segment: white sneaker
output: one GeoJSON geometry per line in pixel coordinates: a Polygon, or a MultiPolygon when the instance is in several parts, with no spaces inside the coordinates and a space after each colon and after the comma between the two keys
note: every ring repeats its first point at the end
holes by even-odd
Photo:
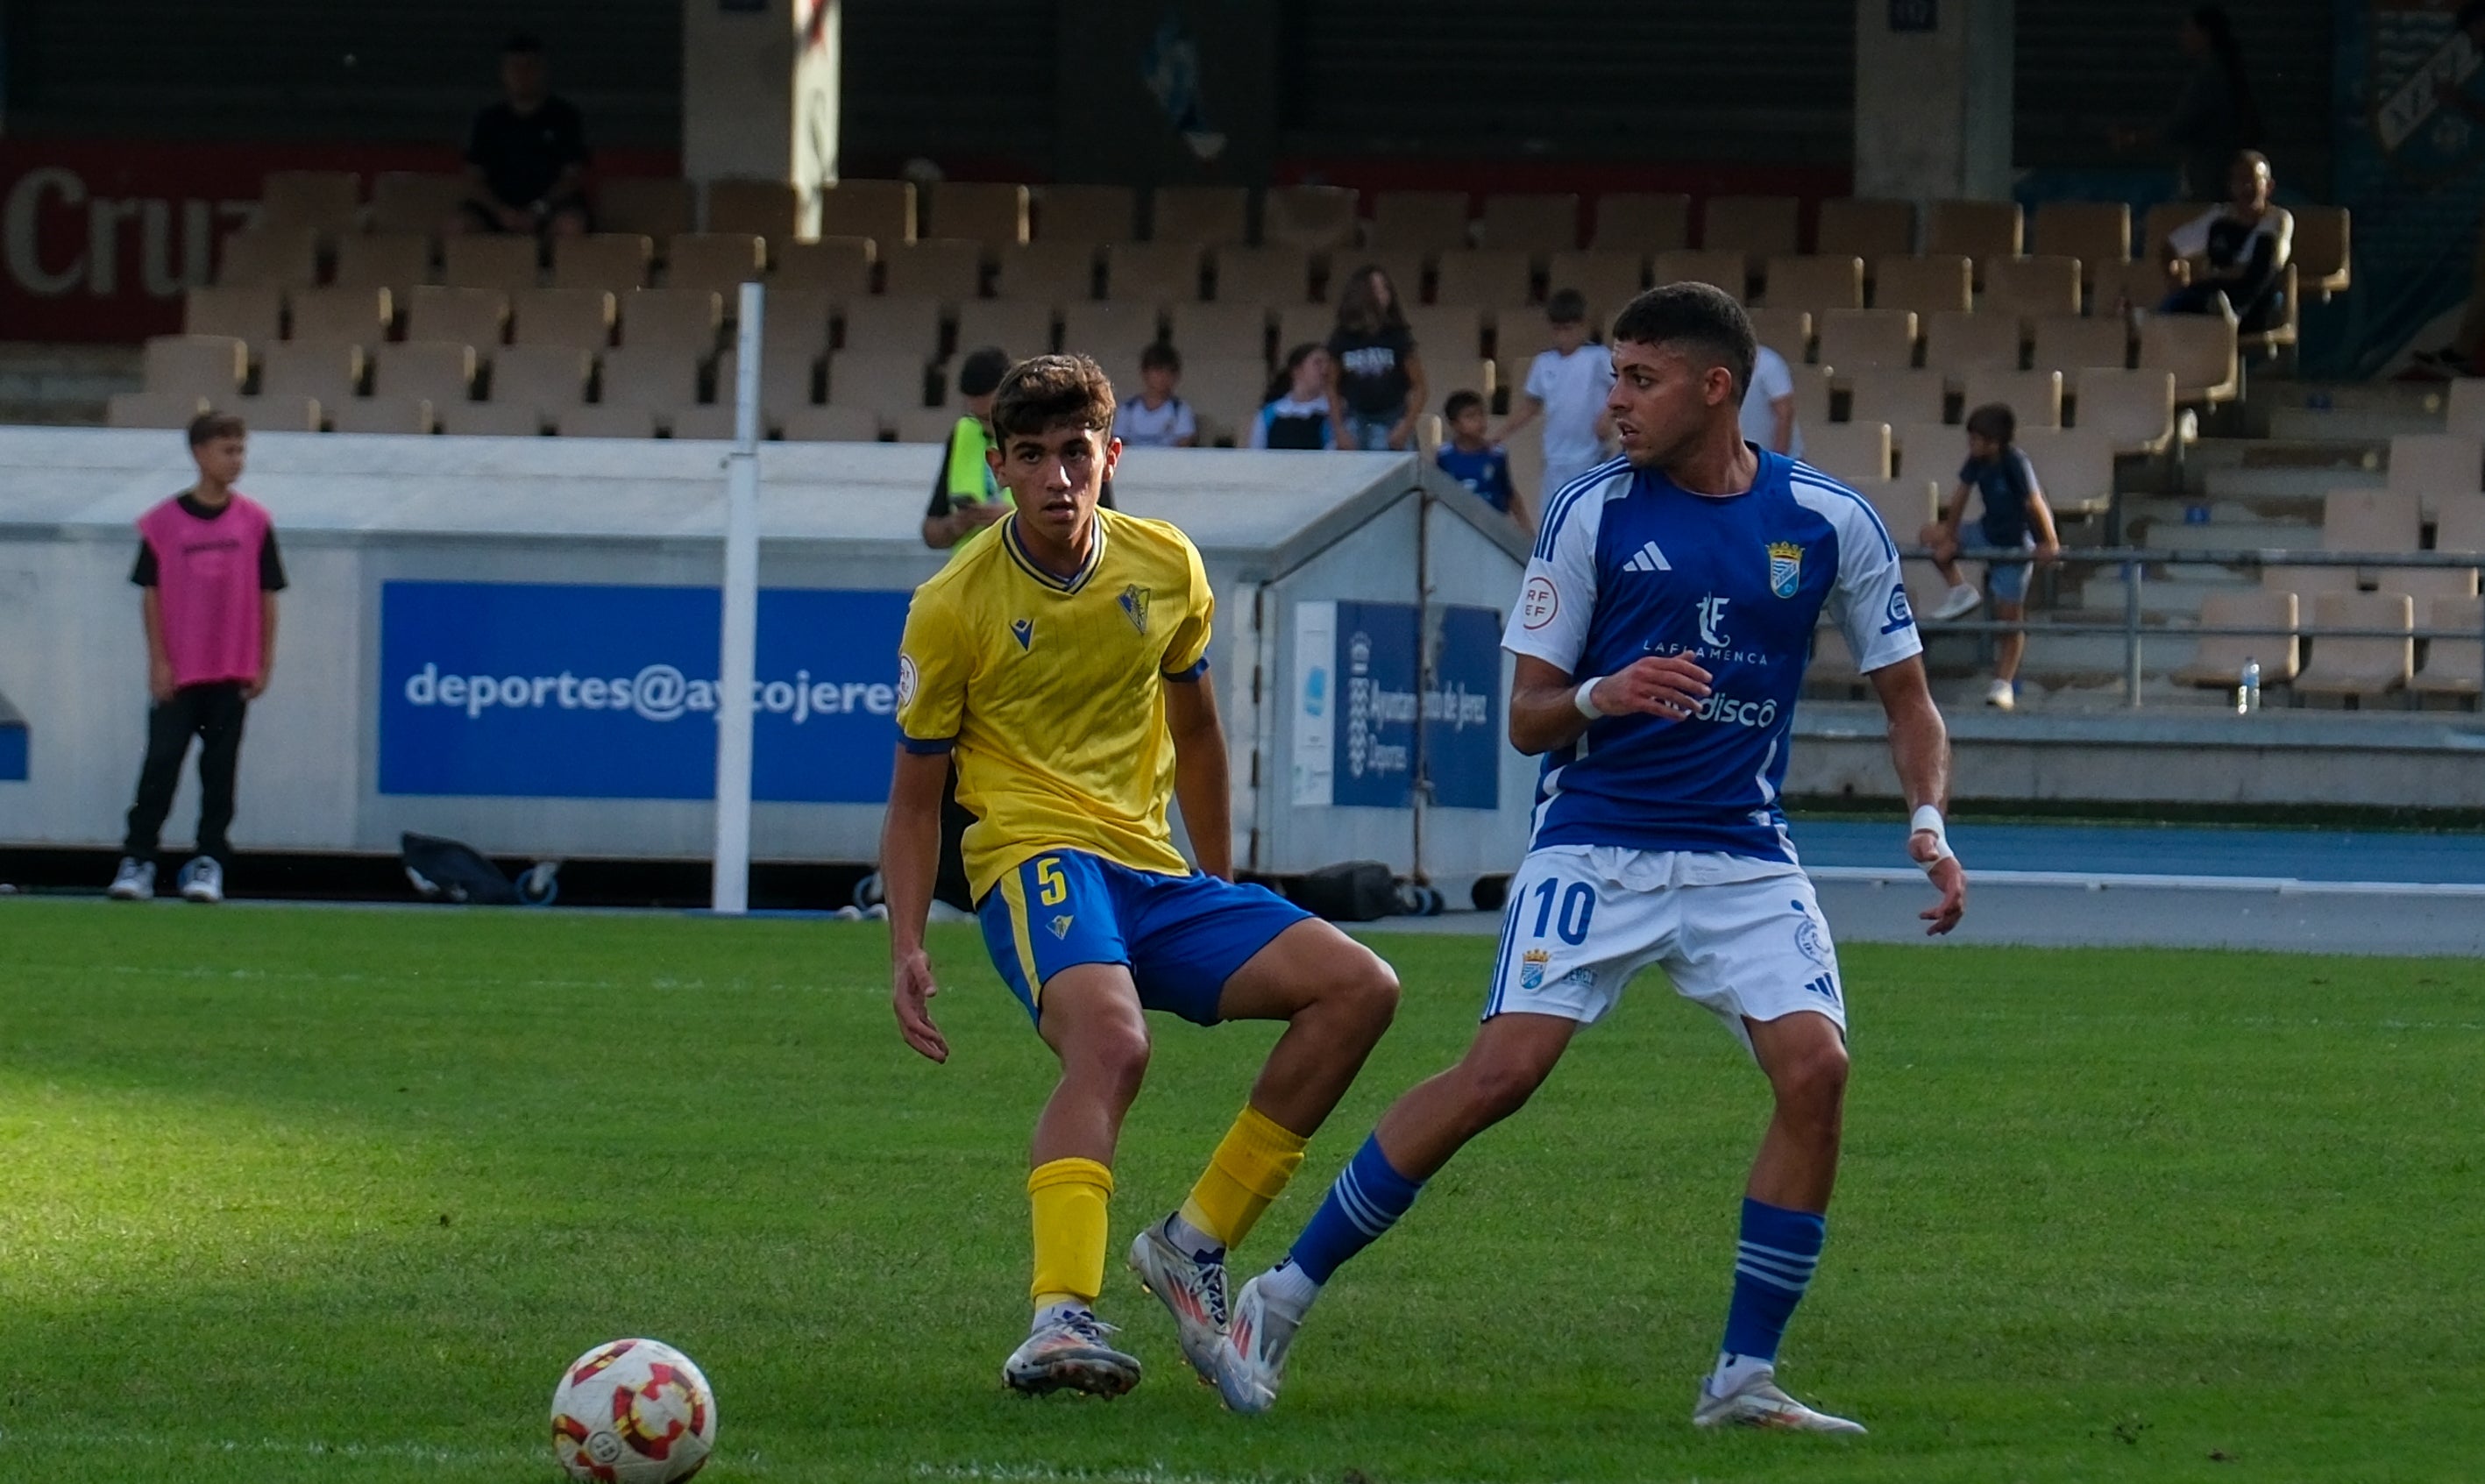
{"type": "Polygon", "coordinates": [[[1985,699],[1986,704],[2004,711],[2015,710],[2015,687],[2012,681],[1997,679],[1988,687],[1985,699]]]}
{"type": "Polygon", "coordinates": [[[1226,1342],[1227,1309],[1226,1273],[1222,1253],[1186,1252],[1166,1236],[1164,1222],[1150,1224],[1134,1239],[1128,1259],[1147,1292],[1159,1299],[1176,1319],[1180,1347],[1203,1384],[1216,1388],[1229,1407],[1245,1412],[1258,1411],[1258,1393],[1231,1345],[1226,1342]]]}
{"type": "Polygon", "coordinates": [[[118,900],[140,900],[153,897],[155,890],[156,866],[150,861],[143,862],[133,857],[123,857],[120,861],[116,875],[107,889],[108,897],[118,900]]]}
{"type": "Polygon", "coordinates": [[[1091,1311],[1080,1309],[1068,1312],[1033,1332],[1006,1360],[1002,1380],[1012,1389],[1027,1395],[1041,1395],[1064,1388],[1108,1397],[1126,1394],[1139,1383],[1141,1372],[1138,1360],[1112,1348],[1106,1338],[1116,1331],[1096,1318],[1091,1311]]]}
{"type": "Polygon", "coordinates": [[[1935,621],[1946,621],[1960,618],[1980,606],[1982,600],[1982,593],[1973,586],[1961,585],[1951,588],[1929,615],[1935,621]]]}
{"type": "Polygon", "coordinates": [[[1256,1395],[1256,1406],[1230,1403],[1238,1413],[1263,1412],[1273,1406],[1280,1388],[1291,1344],[1306,1313],[1268,1295],[1261,1278],[1248,1279],[1235,1300],[1228,1339],[1230,1345],[1256,1395]]]}
{"type": "Polygon", "coordinates": [[[220,903],[223,899],[223,869],[214,859],[202,856],[194,858],[183,866],[177,879],[180,895],[187,901],[205,904],[220,903]]]}
{"type": "Polygon", "coordinates": [[[1709,1380],[1702,1381],[1692,1419],[1696,1427],[1710,1428],[1733,1426],[1861,1436],[1868,1430],[1855,1421],[1816,1411],[1790,1397],[1777,1386],[1771,1373],[1757,1370],[1733,1391],[1722,1396],[1712,1393],[1709,1380]]]}

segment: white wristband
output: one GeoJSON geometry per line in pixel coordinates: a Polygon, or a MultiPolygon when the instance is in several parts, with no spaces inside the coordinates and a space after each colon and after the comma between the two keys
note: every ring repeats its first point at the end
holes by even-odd
{"type": "Polygon", "coordinates": [[[1574,704],[1582,716],[1592,721],[1603,719],[1604,715],[1595,702],[1593,696],[1594,689],[1604,677],[1598,675],[1581,683],[1574,692],[1574,704]]]}
{"type": "Polygon", "coordinates": [[[1913,814],[1910,827],[1910,840],[1914,833],[1930,833],[1936,840],[1936,854],[1932,862],[1919,863],[1928,872],[1942,861],[1953,859],[1954,855],[1947,839],[1945,819],[1936,806],[1927,804],[1919,807],[1913,814]]]}

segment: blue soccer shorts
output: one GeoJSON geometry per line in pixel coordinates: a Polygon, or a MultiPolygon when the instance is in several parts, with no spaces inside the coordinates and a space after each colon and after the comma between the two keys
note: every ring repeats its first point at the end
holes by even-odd
{"type": "Polygon", "coordinates": [[[1259,886],[1238,884],[1204,874],[1174,876],[1135,870],[1085,852],[1061,848],[1037,854],[1003,875],[979,904],[978,914],[992,962],[1032,1018],[1040,1018],[1041,986],[1066,968],[1096,963],[1129,966],[1143,1008],[1166,1011],[1200,1025],[1216,1025],[1222,988],[1234,973],[1283,931],[1312,916],[1259,886]]]}

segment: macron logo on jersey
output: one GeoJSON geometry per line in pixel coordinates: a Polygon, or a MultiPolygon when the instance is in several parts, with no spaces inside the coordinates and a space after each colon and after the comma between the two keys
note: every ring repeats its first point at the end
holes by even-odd
{"type": "Polygon", "coordinates": [[[1653,540],[1648,540],[1625,563],[1623,570],[1643,573],[1669,572],[1673,570],[1670,563],[1653,540]]]}

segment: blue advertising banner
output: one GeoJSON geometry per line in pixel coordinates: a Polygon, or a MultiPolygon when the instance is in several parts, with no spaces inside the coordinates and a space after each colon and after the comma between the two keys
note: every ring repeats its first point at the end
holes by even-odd
{"type": "Polygon", "coordinates": [[[1441,609],[1437,645],[1422,704],[1424,765],[1433,802],[1437,807],[1491,811],[1498,808],[1503,728],[1500,717],[1502,616],[1493,609],[1451,605],[1441,609]]]}
{"type": "Polygon", "coordinates": [[[0,721],[0,782],[23,782],[29,778],[29,733],[22,725],[0,721]]]}
{"type": "MultiPolygon", "coordinates": [[[[714,797],[721,596],[714,588],[389,582],[382,591],[378,791],[386,794],[598,798],[708,799],[714,797]]],[[[893,745],[897,648],[911,593],[880,591],[765,590],[759,594],[754,728],[753,799],[772,802],[885,803],[893,745]]]]}
{"type": "Polygon", "coordinates": [[[1419,718],[1420,614],[1412,605],[1339,601],[1334,605],[1338,714],[1333,742],[1332,776],[1333,802],[1338,805],[1409,809],[1413,803],[1415,730],[1419,718]]]}

